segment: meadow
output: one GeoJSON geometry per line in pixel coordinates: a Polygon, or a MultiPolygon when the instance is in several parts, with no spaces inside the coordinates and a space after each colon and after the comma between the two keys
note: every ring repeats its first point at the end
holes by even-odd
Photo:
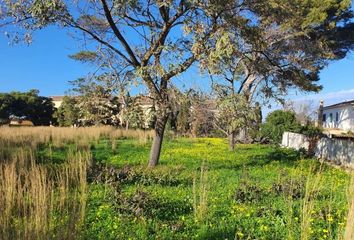
{"type": "Polygon", "coordinates": [[[0,133],[0,239],[347,239],[353,239],[354,216],[354,184],[350,172],[329,166],[298,152],[269,145],[237,145],[234,151],[229,151],[226,139],[218,138],[181,138],[167,133],[163,147],[160,165],[152,169],[146,168],[153,132],[138,130],[123,130],[106,127],[84,128],[8,128],[2,127],[0,133]]]}

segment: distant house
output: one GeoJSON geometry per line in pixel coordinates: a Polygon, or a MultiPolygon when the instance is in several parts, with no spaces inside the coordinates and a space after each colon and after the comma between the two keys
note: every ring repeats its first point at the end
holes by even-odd
{"type": "Polygon", "coordinates": [[[354,100],[350,100],[352,101],[347,101],[327,106],[323,106],[323,101],[321,102],[319,114],[319,119],[325,129],[336,129],[346,131],[350,131],[354,132],[354,100]]]}
{"type": "Polygon", "coordinates": [[[154,103],[151,97],[139,95],[137,96],[139,105],[142,109],[144,113],[147,113],[154,105],[154,103]]]}
{"type": "Polygon", "coordinates": [[[29,120],[13,119],[12,119],[9,124],[9,126],[34,126],[33,122],[29,120]]]}
{"type": "Polygon", "coordinates": [[[54,107],[58,109],[61,105],[63,101],[64,96],[51,96],[50,99],[51,97],[53,104],[54,102],[54,107]]]}

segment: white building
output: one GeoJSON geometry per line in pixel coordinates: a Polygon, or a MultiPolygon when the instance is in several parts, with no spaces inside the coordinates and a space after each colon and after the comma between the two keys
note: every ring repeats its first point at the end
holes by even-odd
{"type": "Polygon", "coordinates": [[[354,100],[343,102],[337,104],[326,106],[322,108],[322,124],[324,128],[331,129],[337,129],[346,131],[350,131],[354,132],[354,100]]]}
{"type": "Polygon", "coordinates": [[[55,108],[58,109],[61,105],[63,101],[64,96],[52,96],[49,98],[51,98],[55,108]]]}

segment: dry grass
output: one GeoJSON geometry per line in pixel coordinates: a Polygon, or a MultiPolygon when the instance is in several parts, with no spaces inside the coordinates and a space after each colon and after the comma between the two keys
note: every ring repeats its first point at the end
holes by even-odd
{"type": "Polygon", "coordinates": [[[31,151],[23,150],[14,153],[11,160],[0,164],[0,213],[0,229],[1,239],[41,239],[56,238],[67,239],[72,238],[84,217],[87,184],[86,181],[86,173],[87,163],[90,159],[90,152],[80,152],[69,154],[67,163],[57,166],[40,165],[35,162],[33,153],[31,151]]]}
{"type": "Polygon", "coordinates": [[[38,144],[51,142],[55,146],[62,146],[69,142],[74,142],[79,145],[84,145],[91,141],[97,141],[103,137],[114,139],[121,138],[135,138],[143,142],[153,138],[153,131],[137,130],[125,130],[107,126],[103,126],[99,127],[84,127],[80,128],[62,127],[59,128],[55,127],[0,127],[0,142],[1,146],[11,146],[15,143],[18,145],[25,145],[34,147],[38,144]]]}
{"type": "MultiPolygon", "coordinates": [[[[135,138],[141,143],[145,143],[153,137],[153,132],[140,130],[125,130],[108,127],[72,128],[58,128],[44,127],[24,128],[20,127],[16,128],[0,127],[0,239],[75,239],[82,226],[85,215],[87,192],[86,171],[91,159],[90,144],[95,144],[102,138],[111,139],[109,147],[115,152],[119,151],[118,138],[135,138]],[[49,153],[51,152],[51,146],[56,147],[64,146],[69,143],[73,143],[77,148],[68,152],[64,164],[53,164],[49,161],[44,161],[50,164],[39,164],[36,160],[36,152],[39,144],[47,144],[49,153]]],[[[322,168],[318,169],[309,169],[304,188],[304,195],[301,200],[300,227],[293,218],[293,211],[295,203],[291,196],[286,196],[286,201],[289,206],[288,219],[288,234],[287,239],[295,239],[294,236],[298,236],[302,239],[311,239],[311,220],[317,194],[321,190],[320,183],[323,176],[322,168]]],[[[194,217],[197,222],[204,222],[208,214],[208,197],[211,185],[208,170],[203,161],[199,172],[194,173],[193,180],[193,203],[194,217]]],[[[347,223],[344,231],[338,234],[338,239],[354,239],[354,174],[349,188],[347,223]]],[[[293,179],[290,184],[291,192],[298,187],[299,182],[293,179]]],[[[302,172],[301,168],[295,171],[302,172]]]]}
{"type": "Polygon", "coordinates": [[[316,196],[319,193],[321,184],[319,184],[322,177],[322,165],[319,170],[314,174],[312,174],[313,170],[313,169],[310,168],[305,187],[305,194],[303,199],[302,200],[301,226],[301,240],[305,240],[310,239],[310,232],[312,213],[314,209],[316,196]]]}
{"type": "Polygon", "coordinates": [[[117,145],[116,138],[137,138],[141,142],[145,142],[153,136],[151,131],[135,130],[123,130],[110,127],[70,128],[38,127],[29,128],[25,127],[0,127],[0,239],[74,239],[84,218],[85,212],[87,187],[86,174],[87,166],[91,159],[90,144],[96,143],[103,138],[109,138],[112,142],[112,150],[116,151],[117,145]],[[66,160],[63,164],[54,164],[50,161],[45,161],[49,164],[39,164],[36,160],[36,152],[40,144],[46,144],[50,159],[52,155],[52,147],[62,147],[69,143],[73,144],[77,147],[67,153],[66,160]]]}
{"type": "Polygon", "coordinates": [[[203,160],[200,170],[199,184],[195,175],[193,178],[193,204],[194,216],[197,221],[203,221],[208,211],[208,193],[209,189],[208,178],[208,172],[204,162],[203,160]],[[199,185],[199,189],[197,189],[197,185],[199,185]]]}
{"type": "Polygon", "coordinates": [[[352,173],[351,178],[350,187],[349,185],[348,202],[349,205],[347,217],[347,222],[345,230],[344,239],[346,240],[350,240],[354,239],[354,173],[352,173]]]}

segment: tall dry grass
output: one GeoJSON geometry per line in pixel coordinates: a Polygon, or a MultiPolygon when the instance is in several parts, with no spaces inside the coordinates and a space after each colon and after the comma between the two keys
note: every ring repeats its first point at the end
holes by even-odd
{"type": "Polygon", "coordinates": [[[74,239],[84,218],[87,191],[86,172],[87,166],[91,158],[91,154],[87,149],[74,152],[68,152],[65,163],[61,164],[52,164],[49,160],[47,164],[39,164],[36,160],[36,152],[39,144],[55,145],[60,146],[70,141],[76,144],[87,145],[91,141],[99,138],[104,131],[77,131],[68,128],[56,129],[47,127],[33,128],[11,128],[1,127],[0,132],[0,234],[0,239],[74,239]],[[85,140],[80,142],[80,138],[85,140]]]}
{"type": "Polygon", "coordinates": [[[84,127],[80,128],[62,127],[0,127],[0,146],[4,146],[23,145],[34,147],[41,143],[51,143],[55,146],[62,146],[70,142],[79,145],[84,145],[90,142],[96,142],[101,138],[108,138],[112,139],[123,138],[135,138],[142,142],[145,142],[154,137],[153,131],[147,130],[125,130],[108,126],[102,126],[98,127],[84,127]]]}
{"type": "Polygon", "coordinates": [[[301,226],[300,224],[301,232],[301,240],[306,240],[310,239],[311,231],[311,226],[312,212],[314,211],[315,205],[315,200],[321,189],[321,187],[320,182],[323,176],[322,168],[322,164],[319,170],[315,171],[315,175],[314,173],[313,175],[314,169],[310,168],[307,178],[305,186],[305,191],[304,196],[301,203],[301,226]]]}
{"type": "Polygon", "coordinates": [[[200,171],[199,182],[197,179],[196,174],[194,175],[193,180],[193,184],[192,188],[193,194],[193,206],[194,216],[197,221],[203,221],[208,212],[208,194],[209,188],[208,171],[204,161],[203,161],[201,165],[200,171]]]}
{"type": "Polygon", "coordinates": [[[351,179],[350,184],[348,190],[348,202],[349,206],[348,210],[346,228],[345,226],[344,240],[350,240],[354,239],[354,172],[352,172],[351,175],[351,179]]]}
{"type": "Polygon", "coordinates": [[[89,152],[79,152],[69,154],[68,160],[65,164],[57,165],[40,165],[35,162],[32,150],[21,150],[14,153],[11,159],[0,163],[0,239],[74,239],[77,232],[83,220],[84,216],[86,201],[86,172],[87,164],[91,157],[89,152]]]}
{"type": "Polygon", "coordinates": [[[86,174],[88,165],[91,159],[90,145],[96,143],[103,138],[111,140],[112,150],[116,151],[118,138],[135,138],[144,143],[153,137],[152,131],[136,130],[124,130],[111,127],[67,128],[43,127],[28,128],[24,127],[0,127],[0,239],[76,239],[84,218],[87,192],[86,174]],[[52,147],[62,147],[72,143],[77,148],[70,148],[65,161],[61,164],[51,163],[52,147]],[[39,162],[36,158],[38,147],[44,144],[49,154],[48,160],[39,162]]]}

